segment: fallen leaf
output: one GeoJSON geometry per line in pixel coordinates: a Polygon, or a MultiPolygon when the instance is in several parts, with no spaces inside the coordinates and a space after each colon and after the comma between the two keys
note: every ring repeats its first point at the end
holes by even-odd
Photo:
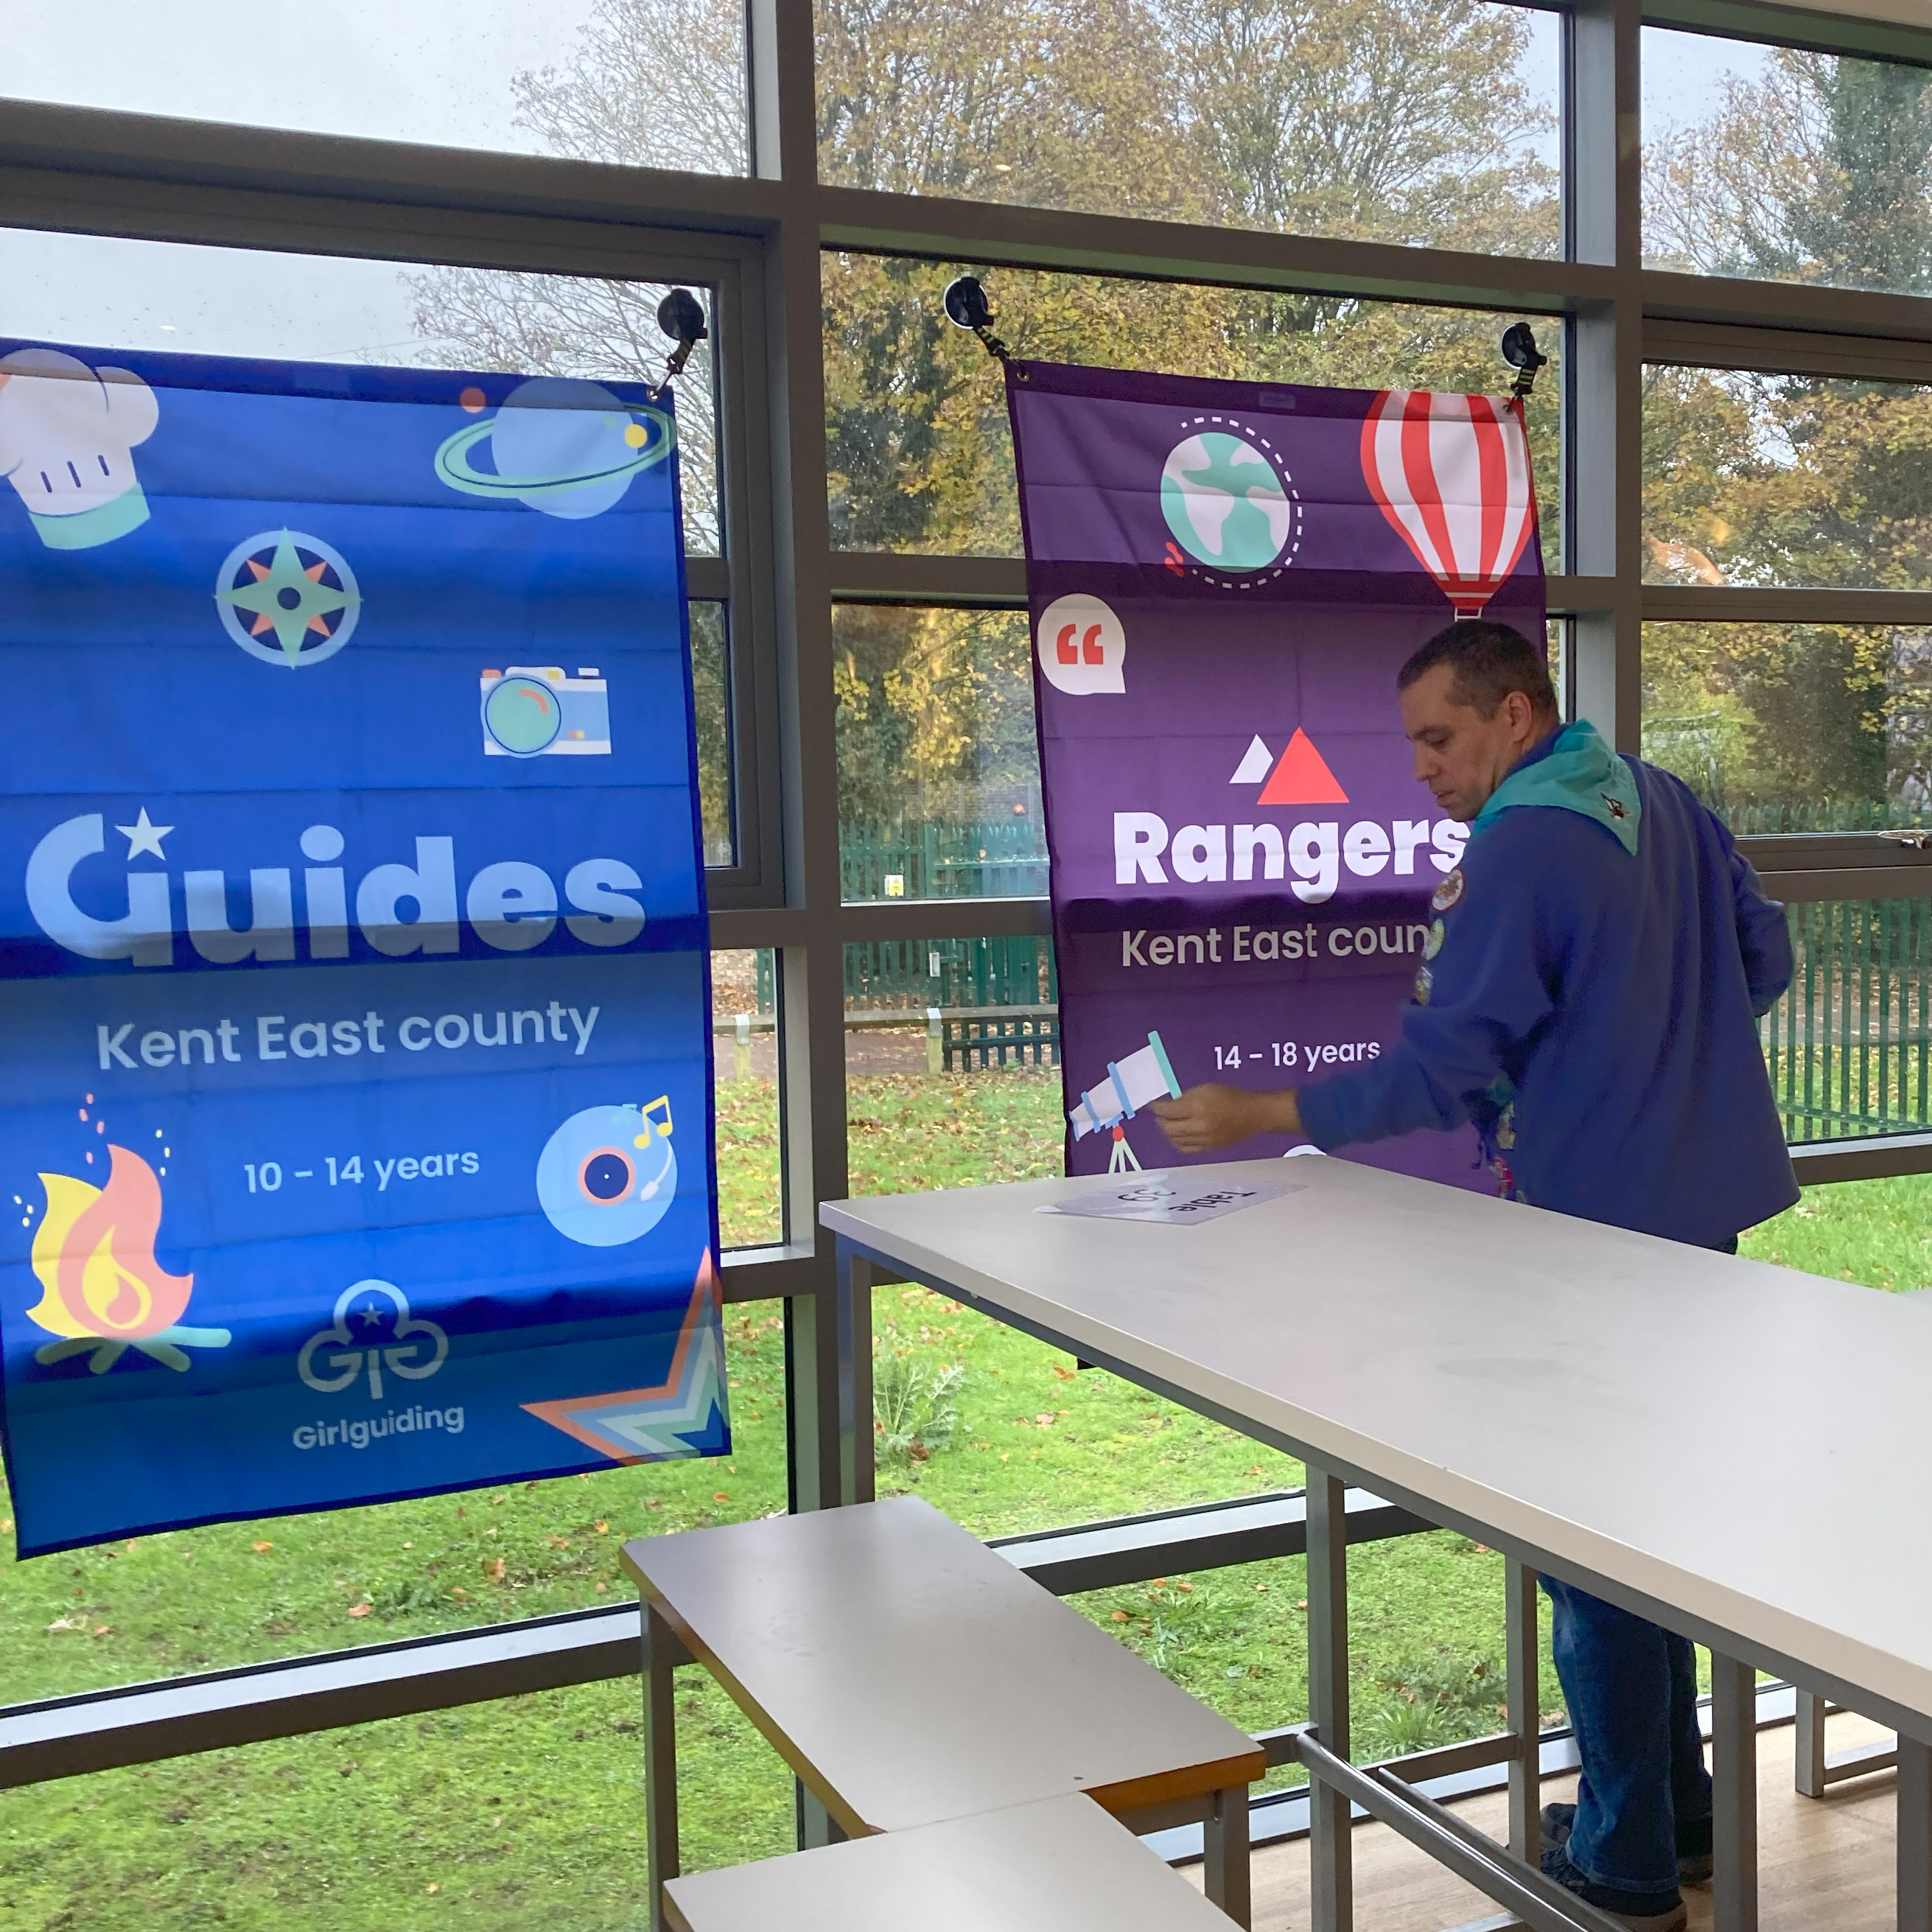
{"type": "Polygon", "coordinates": [[[433,1894],[439,1892],[440,1889],[440,1882],[430,1882],[427,1886],[426,1890],[428,1894],[433,1894]]]}
{"type": "Polygon", "coordinates": [[[86,1629],[86,1619],[63,1617],[54,1620],[45,1628],[48,1634],[86,1629]]]}
{"type": "Polygon", "coordinates": [[[728,1493],[722,1491],[713,1492],[712,1498],[713,1502],[726,1502],[730,1501],[730,1498],[728,1493]]]}
{"type": "Polygon", "coordinates": [[[95,1625],[92,1633],[92,1636],[98,1638],[111,1634],[112,1625],[106,1624],[95,1625]]]}
{"type": "Polygon", "coordinates": [[[599,1520],[594,1526],[596,1534],[602,1535],[608,1534],[609,1526],[608,1522],[599,1520]]]}
{"type": "Polygon", "coordinates": [[[1052,1426],[1057,1418],[1052,1412],[1041,1412],[1033,1418],[1036,1424],[1042,1426],[1052,1426]]]}
{"type": "Polygon", "coordinates": [[[252,1543],[251,1548],[257,1553],[266,1552],[272,1550],[274,1546],[272,1542],[266,1540],[257,1540],[252,1543]]]}
{"type": "MultiPolygon", "coordinates": [[[[9,1533],[13,1530],[14,1522],[12,1519],[9,1518],[0,1522],[0,1533],[9,1533]]],[[[134,1546],[130,1541],[126,1546],[130,1552],[134,1546]]]]}
{"type": "Polygon", "coordinates": [[[1074,1379],[1077,1372],[1060,1368],[1055,1365],[1053,1369],[1053,1372],[1057,1377],[1064,1379],[1074,1379]]]}
{"type": "Polygon", "coordinates": [[[1181,1592],[1191,1594],[1195,1588],[1191,1583],[1185,1581],[1180,1581],[1174,1586],[1181,1592]]]}
{"type": "Polygon", "coordinates": [[[371,1606],[367,1603],[362,1603],[350,1606],[346,1614],[352,1618],[364,1618],[370,1613],[371,1606]]]}
{"type": "Polygon", "coordinates": [[[401,1546],[404,1549],[410,1549],[413,1547],[412,1540],[405,1540],[401,1546]]]}
{"type": "Polygon", "coordinates": [[[1121,1622],[1130,1621],[1129,1613],[1123,1610],[1118,1610],[1112,1613],[1112,1620],[1121,1622]]]}
{"type": "Polygon", "coordinates": [[[470,1593],[464,1588],[460,1586],[453,1587],[451,1593],[453,1598],[459,1600],[466,1601],[470,1600],[470,1593]]]}
{"type": "Polygon", "coordinates": [[[1295,1606],[1299,1610],[1306,1610],[1307,1606],[1307,1602],[1306,1599],[1298,1600],[1295,1606]]]}
{"type": "Polygon", "coordinates": [[[483,1564],[484,1572],[492,1582],[500,1582],[505,1579],[506,1559],[500,1556],[493,1562],[485,1559],[483,1564]]]}

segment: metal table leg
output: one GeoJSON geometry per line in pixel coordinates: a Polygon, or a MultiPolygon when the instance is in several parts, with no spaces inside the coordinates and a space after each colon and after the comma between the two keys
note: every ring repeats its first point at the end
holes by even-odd
{"type": "Polygon", "coordinates": [[[1795,1788],[1798,1794],[1816,1798],[1824,1797],[1827,1786],[1826,1726],[1826,1699],[1798,1687],[1796,1690],[1795,1788]]]}
{"type": "Polygon", "coordinates": [[[1900,1735],[1898,1742],[1898,1780],[1897,1924],[1899,1932],[1932,1932],[1932,1747],[1900,1735]]]}
{"type": "MultiPolygon", "coordinates": [[[[1350,1752],[1346,1516],[1343,1483],[1310,1465],[1306,1470],[1306,1518],[1310,1719],[1322,1746],[1345,1760],[1350,1752]]],[[[1311,1773],[1310,1829],[1312,1932],[1353,1932],[1351,1804],[1347,1797],[1311,1773]]]]}
{"type": "Polygon", "coordinates": [[[1757,1925],[1756,1672],[1750,1665],[1712,1652],[1714,1805],[1714,1932],[1755,1932],[1757,1925]]]}
{"type": "Polygon", "coordinates": [[[1519,1755],[1510,1764],[1508,1774],[1508,1846],[1513,1854],[1534,1867],[1540,1863],[1540,1697],[1538,1577],[1533,1570],[1512,1558],[1505,1562],[1507,1721],[1519,1744],[1519,1755]]]}
{"type": "Polygon", "coordinates": [[[1205,1896],[1237,1924],[1246,1929],[1252,1924],[1249,1832],[1249,1791],[1246,1785],[1226,1789],[1216,1794],[1214,1808],[1204,1828],[1204,1874],[1205,1896]]]}
{"type": "Polygon", "coordinates": [[[643,1694],[646,1774],[646,1810],[650,1932],[664,1932],[663,1884],[680,1875],[676,1762],[673,1668],[690,1660],[682,1643],[647,1598],[642,1604],[643,1694]]]}

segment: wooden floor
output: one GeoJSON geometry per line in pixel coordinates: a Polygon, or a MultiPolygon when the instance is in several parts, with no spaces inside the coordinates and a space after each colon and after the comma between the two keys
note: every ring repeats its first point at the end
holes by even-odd
{"type": "MultiPolygon", "coordinates": [[[[1888,1771],[1832,1788],[1822,1800],[1803,1798],[1792,1787],[1794,1726],[1784,1726],[1759,1734],[1760,1926],[1764,1932],[1894,1932],[1894,1779],[1888,1771]]],[[[1500,1909],[1381,1825],[1365,1822],[1353,1832],[1357,1926],[1360,1932],[1440,1932],[1495,1916],[1500,1909]]],[[[1306,1932],[1310,1923],[1307,1846],[1306,1840],[1256,1850],[1252,1863],[1255,1932],[1306,1932]]],[[[1501,1793],[1465,1801],[1458,1814],[1500,1838],[1506,1829],[1506,1802],[1501,1793]]],[[[1848,1714],[1828,1720],[1828,1749],[1835,1751],[1886,1735],[1877,1727],[1848,1714]]],[[[1712,1922],[1708,1887],[1688,1892],[1691,1932],[1703,1932],[1712,1922]]],[[[1574,1799],[1574,1774],[1546,1782],[1544,1802],[1574,1799]]],[[[1198,1864],[1189,1874],[1199,1883],[1198,1864]]]]}

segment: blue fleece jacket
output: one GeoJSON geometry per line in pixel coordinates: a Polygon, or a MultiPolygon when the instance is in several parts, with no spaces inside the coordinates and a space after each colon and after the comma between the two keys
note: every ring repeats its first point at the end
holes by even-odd
{"type": "Polygon", "coordinates": [[[1503,1192],[1537,1206],[1690,1243],[1715,1245],[1789,1206],[1798,1197],[1754,1024],[1790,983],[1793,962],[1782,908],[1767,900],[1726,830],[1675,776],[1634,758],[1615,759],[1590,728],[1572,726],[1527,753],[1474,826],[1460,866],[1438,888],[1429,958],[1393,1049],[1364,1070],[1300,1090],[1300,1106],[1308,1136],[1324,1150],[1474,1121],[1503,1192]]]}

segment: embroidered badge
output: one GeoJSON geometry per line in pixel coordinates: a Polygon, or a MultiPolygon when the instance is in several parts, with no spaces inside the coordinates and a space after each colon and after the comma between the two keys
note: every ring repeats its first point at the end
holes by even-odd
{"type": "Polygon", "coordinates": [[[1603,794],[1603,801],[1607,810],[1613,818],[1621,821],[1628,816],[1627,809],[1619,800],[1607,794],[1603,794]]]}
{"type": "Polygon", "coordinates": [[[1498,1147],[1504,1151],[1513,1150],[1516,1143],[1514,1108],[1513,1102],[1503,1111],[1496,1124],[1495,1136],[1498,1147]]]}
{"type": "Polygon", "coordinates": [[[1490,1163],[1497,1184],[1497,1191],[1500,1198],[1508,1198],[1512,1196],[1516,1184],[1513,1171],[1508,1162],[1498,1157],[1490,1163]]]}
{"type": "Polygon", "coordinates": [[[1425,964],[1418,968],[1415,976],[1414,996],[1417,1004],[1426,1006],[1430,1003],[1433,981],[1432,970],[1425,964]]]}
{"type": "Polygon", "coordinates": [[[1445,936],[1445,928],[1442,920],[1438,918],[1435,920],[1427,932],[1423,949],[1424,960],[1432,960],[1440,951],[1445,936]]]}
{"type": "Polygon", "coordinates": [[[1465,887],[1464,874],[1460,866],[1448,874],[1435,890],[1430,901],[1431,910],[1439,914],[1454,907],[1462,896],[1465,887]]]}

